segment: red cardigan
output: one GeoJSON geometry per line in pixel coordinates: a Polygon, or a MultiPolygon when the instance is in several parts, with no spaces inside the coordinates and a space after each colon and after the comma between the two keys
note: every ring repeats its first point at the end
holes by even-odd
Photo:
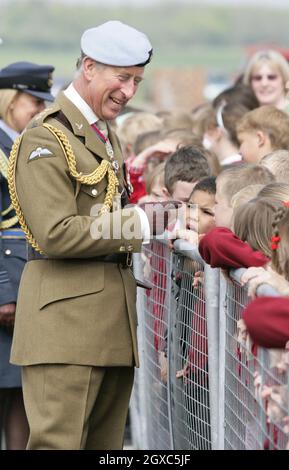
{"type": "Polygon", "coordinates": [[[243,313],[243,318],[249,333],[253,341],[262,347],[271,348],[285,348],[286,343],[289,341],[289,298],[279,297],[260,297],[250,303],[245,309],[243,313]]]}
{"type": "Polygon", "coordinates": [[[257,267],[262,266],[269,262],[269,260],[263,253],[253,250],[247,243],[240,240],[230,229],[222,227],[216,227],[202,238],[199,244],[199,250],[200,254],[207,264],[214,268],[216,267],[225,269],[229,268],[252,267],[252,266],[257,267]]]}
{"type": "Polygon", "coordinates": [[[133,192],[130,197],[129,199],[131,204],[136,204],[140,198],[146,195],[147,194],[145,181],[144,178],[143,173],[143,169],[138,170],[131,167],[129,171],[130,180],[131,184],[133,187],[133,192]]]}

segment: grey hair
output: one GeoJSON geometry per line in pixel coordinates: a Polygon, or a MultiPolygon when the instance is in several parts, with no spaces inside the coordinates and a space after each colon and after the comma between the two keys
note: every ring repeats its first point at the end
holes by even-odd
{"type": "MultiPolygon", "coordinates": [[[[82,51],[81,52],[80,57],[77,59],[76,64],[76,71],[74,75],[74,77],[75,79],[79,77],[82,74],[83,70],[83,64],[85,59],[89,57],[82,51]]],[[[95,62],[95,63],[99,68],[104,67],[105,67],[105,64],[103,64],[94,60],[95,59],[89,58],[95,62]]]]}

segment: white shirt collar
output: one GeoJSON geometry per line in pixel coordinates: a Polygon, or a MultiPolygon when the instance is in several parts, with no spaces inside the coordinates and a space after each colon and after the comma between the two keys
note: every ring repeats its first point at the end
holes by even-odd
{"type": "Polygon", "coordinates": [[[74,87],[72,82],[64,92],[65,96],[72,102],[83,115],[90,125],[94,123],[99,120],[99,119],[92,110],[86,102],[79,94],[74,87]]]}
{"type": "Polygon", "coordinates": [[[242,156],[239,154],[234,154],[230,156],[225,158],[225,159],[220,162],[220,164],[221,166],[226,165],[233,163],[238,162],[242,160],[242,156]]]}
{"type": "Polygon", "coordinates": [[[0,120],[0,127],[10,138],[13,142],[20,134],[9,126],[1,119],[0,120]]]}

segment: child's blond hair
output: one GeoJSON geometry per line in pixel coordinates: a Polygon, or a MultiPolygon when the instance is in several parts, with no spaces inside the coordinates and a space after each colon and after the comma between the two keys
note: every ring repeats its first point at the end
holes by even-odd
{"type": "Polygon", "coordinates": [[[276,214],[281,207],[282,209],[282,203],[277,201],[273,201],[269,198],[256,198],[244,204],[239,206],[234,210],[233,217],[233,225],[235,234],[242,240],[247,242],[254,250],[260,251],[268,257],[271,258],[272,254],[271,244],[272,230],[272,225],[276,214]]]}
{"type": "Polygon", "coordinates": [[[283,150],[276,150],[267,155],[263,157],[259,163],[269,169],[273,173],[275,177],[277,182],[283,182],[285,183],[289,181],[289,150],[283,150]]]}
{"type": "Polygon", "coordinates": [[[273,106],[262,106],[245,114],[237,124],[237,134],[244,132],[252,132],[261,131],[267,134],[273,150],[282,149],[289,149],[289,117],[287,114],[273,106]]]}
{"type": "Polygon", "coordinates": [[[121,142],[125,156],[128,157],[132,152],[137,136],[142,133],[152,131],[160,130],[162,127],[162,123],[161,119],[156,116],[152,113],[144,112],[137,112],[127,117],[117,129],[116,131],[119,138],[121,142]]]}
{"type": "Polygon", "coordinates": [[[233,209],[235,209],[241,205],[244,204],[257,197],[257,196],[260,191],[264,186],[263,184],[252,184],[245,187],[240,190],[235,194],[233,196],[231,200],[231,205],[233,209]]]}
{"type": "Polygon", "coordinates": [[[231,202],[233,196],[239,191],[243,188],[249,185],[254,184],[261,184],[265,185],[270,183],[274,181],[275,179],[272,173],[268,169],[257,164],[240,164],[224,170],[218,175],[217,180],[217,186],[221,187],[221,191],[230,206],[231,202]]]}
{"type": "Polygon", "coordinates": [[[157,143],[162,140],[162,137],[161,130],[157,130],[153,131],[143,132],[137,136],[132,148],[134,154],[137,155],[147,148],[157,143]]]}
{"type": "Polygon", "coordinates": [[[289,183],[283,183],[275,182],[269,184],[265,186],[259,191],[258,196],[259,197],[268,197],[274,200],[280,201],[281,202],[285,202],[289,201],[289,183]]]}
{"type": "Polygon", "coordinates": [[[186,129],[192,132],[193,122],[192,117],[190,113],[184,110],[174,110],[163,116],[162,123],[162,125],[165,130],[178,129],[186,129]]]}
{"type": "Polygon", "coordinates": [[[163,161],[163,162],[157,165],[152,171],[145,174],[145,178],[146,188],[147,194],[151,194],[152,187],[155,181],[156,181],[158,177],[160,182],[161,187],[165,185],[164,181],[165,165],[166,161],[163,161]]]}

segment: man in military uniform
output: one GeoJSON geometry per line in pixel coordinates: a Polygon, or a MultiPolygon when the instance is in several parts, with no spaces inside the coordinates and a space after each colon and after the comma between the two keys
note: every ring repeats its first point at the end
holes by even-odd
{"type": "Polygon", "coordinates": [[[10,187],[13,203],[30,245],[29,258],[22,277],[18,301],[12,351],[12,362],[23,366],[23,385],[26,410],[30,427],[29,449],[122,449],[124,429],[133,380],[134,366],[138,364],[135,303],[136,297],[135,281],[129,267],[132,252],[140,251],[143,240],[149,237],[151,226],[145,212],[138,208],[124,208],[128,188],[118,139],[106,121],[115,118],[136,92],[152,53],[151,44],[144,34],[117,21],[110,21],[97,27],[85,31],[81,40],[82,52],[74,82],[57,99],[56,103],[33,121],[11,153],[11,162],[10,187]],[[114,237],[115,230],[121,234],[114,237]]]}
{"type": "Polygon", "coordinates": [[[34,116],[45,108],[44,100],[53,101],[53,97],[50,92],[52,82],[51,77],[54,67],[49,65],[40,65],[28,62],[17,62],[0,69],[0,210],[1,214],[0,227],[0,437],[3,429],[3,435],[7,450],[22,449],[26,447],[29,431],[23,401],[21,382],[21,372],[20,368],[9,363],[16,302],[21,275],[27,258],[25,235],[20,226],[10,199],[7,180],[8,172],[8,158],[14,141],[34,116]]]}

